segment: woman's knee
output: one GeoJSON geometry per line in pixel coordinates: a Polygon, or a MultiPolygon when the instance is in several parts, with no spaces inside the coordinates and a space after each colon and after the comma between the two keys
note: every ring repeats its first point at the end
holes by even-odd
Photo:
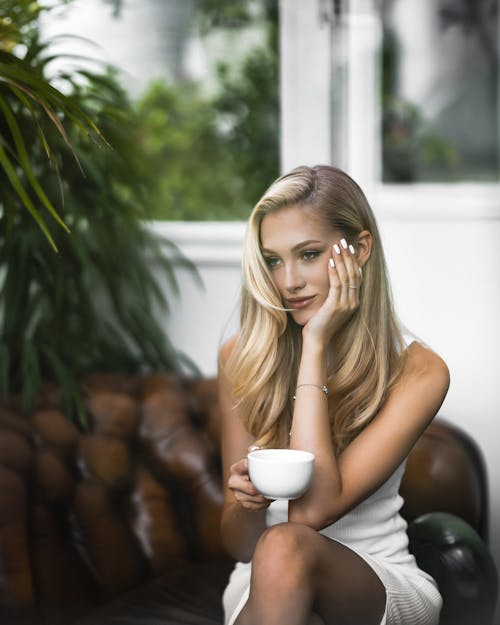
{"type": "Polygon", "coordinates": [[[310,574],[314,567],[317,532],[311,528],[299,524],[287,522],[275,525],[265,530],[258,542],[255,550],[252,569],[264,568],[278,575],[292,568],[298,573],[310,574]]]}

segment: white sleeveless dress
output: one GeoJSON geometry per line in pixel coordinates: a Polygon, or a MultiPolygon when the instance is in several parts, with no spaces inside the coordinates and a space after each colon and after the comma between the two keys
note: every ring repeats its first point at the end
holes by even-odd
{"type": "MultiPolygon", "coordinates": [[[[418,567],[414,558],[408,551],[407,523],[399,513],[403,500],[398,492],[406,462],[403,463],[379,489],[350,512],[334,523],[323,529],[320,533],[349,547],[369,564],[381,580],[386,590],[386,608],[380,625],[438,625],[442,601],[433,578],[418,567]]],[[[232,625],[248,599],[251,573],[251,562],[245,563],[238,562],[231,575],[223,596],[224,625],[232,625]]],[[[276,500],[268,507],[266,519],[267,526],[288,521],[288,500],[276,500]]]]}

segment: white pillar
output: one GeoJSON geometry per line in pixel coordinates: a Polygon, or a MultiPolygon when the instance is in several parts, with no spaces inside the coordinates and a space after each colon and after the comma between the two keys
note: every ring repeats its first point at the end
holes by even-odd
{"type": "Polygon", "coordinates": [[[331,162],[331,76],[330,55],[331,33],[330,25],[323,15],[324,3],[319,0],[280,0],[281,116],[281,170],[285,172],[300,164],[312,165],[331,162]]]}
{"type": "Polygon", "coordinates": [[[347,16],[347,46],[348,68],[347,87],[348,91],[347,122],[347,171],[361,186],[368,194],[377,181],[381,180],[381,162],[380,131],[381,115],[380,111],[381,87],[380,83],[379,54],[382,38],[381,20],[372,0],[351,0],[349,12],[347,16]]]}

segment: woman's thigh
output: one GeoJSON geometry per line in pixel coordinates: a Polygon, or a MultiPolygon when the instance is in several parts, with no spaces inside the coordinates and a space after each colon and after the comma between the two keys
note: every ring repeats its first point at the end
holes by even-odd
{"type": "Polygon", "coordinates": [[[250,597],[237,623],[251,623],[256,614],[262,615],[267,602],[281,600],[284,612],[300,615],[302,609],[310,615],[309,620],[297,616],[297,623],[321,623],[318,619],[314,622],[313,612],[327,625],[342,623],[344,625],[379,625],[384,612],[386,597],[385,588],[376,574],[362,558],[347,547],[320,534],[307,526],[291,523],[284,523],[266,529],[256,547],[252,564],[250,597]]]}

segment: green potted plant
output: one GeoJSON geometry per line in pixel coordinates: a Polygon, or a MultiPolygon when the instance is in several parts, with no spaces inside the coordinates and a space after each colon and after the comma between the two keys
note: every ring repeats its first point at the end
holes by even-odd
{"type": "Polygon", "coordinates": [[[146,223],[157,180],[148,164],[148,152],[144,149],[136,111],[112,71],[63,71],[49,80],[48,67],[54,57],[39,36],[40,7],[37,2],[4,0],[0,8],[0,391],[4,399],[18,393],[26,410],[30,408],[43,380],[58,383],[66,413],[83,425],[85,420],[81,381],[87,371],[137,371],[145,367],[157,370],[182,368],[183,361],[163,331],[162,318],[169,308],[158,275],[167,280],[173,293],[178,287],[174,270],[176,263],[190,265],[168,241],[160,240],[146,223]]]}

